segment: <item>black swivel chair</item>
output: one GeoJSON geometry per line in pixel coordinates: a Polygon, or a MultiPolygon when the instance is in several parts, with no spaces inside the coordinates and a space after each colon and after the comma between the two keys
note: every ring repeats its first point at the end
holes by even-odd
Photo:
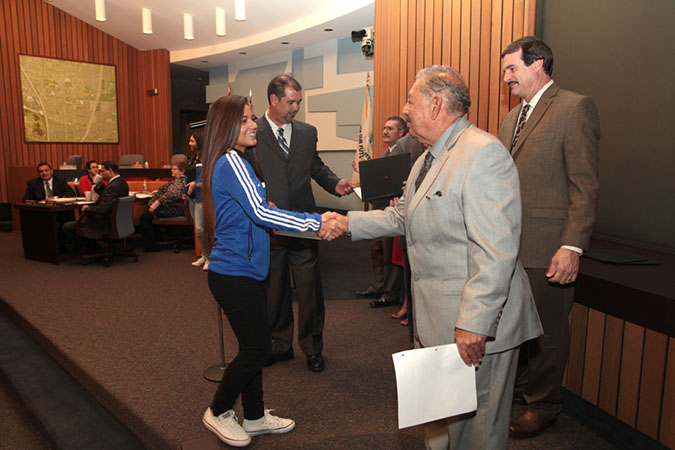
{"type": "Polygon", "coordinates": [[[172,217],[162,217],[157,214],[157,209],[153,213],[153,224],[159,227],[168,227],[166,226],[176,227],[178,235],[177,240],[160,242],[160,245],[171,245],[174,249],[174,253],[179,253],[182,247],[184,240],[184,229],[187,227],[194,227],[194,222],[190,212],[188,200],[183,201],[170,203],[169,205],[182,208],[183,215],[172,217]]]}
{"type": "MultiPolygon", "coordinates": [[[[138,262],[138,254],[134,251],[126,248],[126,240],[124,243],[124,249],[120,252],[115,253],[115,242],[126,238],[135,232],[135,228],[133,220],[133,208],[135,201],[135,196],[128,196],[117,199],[109,216],[112,227],[112,233],[102,236],[108,241],[108,251],[104,253],[89,254],[82,256],[82,264],[85,265],[94,260],[103,259],[105,266],[110,268],[112,260],[115,256],[120,256],[131,257],[134,262],[138,262]]],[[[82,231],[79,225],[85,216],[83,213],[78,220],[78,233],[81,235],[82,231]]]]}

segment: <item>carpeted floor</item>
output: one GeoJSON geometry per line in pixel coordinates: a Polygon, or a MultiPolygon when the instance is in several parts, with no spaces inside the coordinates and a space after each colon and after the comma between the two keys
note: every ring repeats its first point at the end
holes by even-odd
{"type": "MultiPolygon", "coordinates": [[[[140,262],[116,261],[110,269],[98,264],[82,267],[76,258],[57,266],[23,259],[19,233],[0,233],[0,271],[5,279],[0,286],[0,297],[26,330],[98,400],[133,431],[149,448],[179,448],[181,443],[211,436],[199,422],[216,386],[202,378],[203,370],[219,361],[216,306],[207,288],[205,272],[189,266],[194,257],[190,251],[141,254],[140,262]]],[[[396,308],[370,309],[366,300],[353,299],[353,290],[366,287],[368,281],[369,243],[352,243],[344,238],[321,246],[324,288],[326,296],[325,356],[328,364],[324,373],[309,373],[296,345],[296,359],[264,369],[266,406],[280,415],[295,418],[298,428],[287,435],[254,437],[251,448],[423,448],[423,428],[397,429],[396,389],[391,354],[409,347],[407,329],[388,317],[396,308]]],[[[555,426],[536,439],[510,442],[509,448],[612,448],[606,442],[564,415],[555,426]]],[[[225,334],[226,358],[232,358],[237,350],[227,324],[225,334]]],[[[0,447],[5,447],[4,437],[0,437],[0,447]]]]}

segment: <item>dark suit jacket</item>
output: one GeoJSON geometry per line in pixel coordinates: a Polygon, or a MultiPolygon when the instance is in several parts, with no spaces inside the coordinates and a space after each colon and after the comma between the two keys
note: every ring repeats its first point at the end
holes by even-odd
{"type": "Polygon", "coordinates": [[[294,211],[314,212],[316,206],[311,187],[311,179],[315,180],[321,187],[331,194],[336,195],[335,188],[340,179],[326,166],[318,155],[316,148],[317,140],[317,131],[314,126],[293,119],[289,156],[287,158],[279,145],[265,116],[258,119],[257,145],[255,150],[263,172],[267,189],[268,200],[274,202],[278,208],[294,211]]]}
{"type": "Polygon", "coordinates": [[[99,239],[105,235],[112,232],[111,224],[108,216],[112,211],[115,202],[118,198],[128,196],[129,190],[127,182],[123,178],[118,177],[106,185],[99,183],[93,190],[99,194],[97,201],[82,213],[86,216],[80,224],[84,237],[92,239],[99,239]]]}
{"type": "MultiPolygon", "coordinates": [[[[38,177],[27,182],[27,187],[22,201],[31,200],[40,201],[45,200],[46,194],[43,181],[38,177]]],[[[65,197],[75,197],[75,194],[71,187],[68,185],[66,180],[53,175],[52,190],[54,196],[65,197]]]]}
{"type": "Polygon", "coordinates": [[[498,136],[506,148],[511,151],[519,174],[523,211],[521,249],[521,259],[525,268],[544,269],[549,267],[551,258],[562,245],[569,245],[584,249],[588,246],[595,220],[599,186],[598,167],[598,142],[600,135],[598,111],[592,99],[560,88],[554,84],[545,91],[525,124],[515,148],[510,147],[521,107],[517,106],[506,115],[499,127],[498,136]]]}

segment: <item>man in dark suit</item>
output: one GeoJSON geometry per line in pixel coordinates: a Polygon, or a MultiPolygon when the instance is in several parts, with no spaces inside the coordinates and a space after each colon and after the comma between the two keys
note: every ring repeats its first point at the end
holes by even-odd
{"type": "MultiPolygon", "coordinates": [[[[316,150],[317,138],[317,129],[306,123],[295,120],[302,98],[301,85],[294,79],[286,74],[273,78],[268,87],[269,110],[258,121],[257,143],[256,152],[262,168],[267,188],[268,200],[280,208],[295,211],[313,212],[316,206],[311,187],[312,178],[329,193],[339,196],[350,194],[354,190],[349,180],[339,178],[323,163],[316,150]]],[[[272,242],[268,283],[268,309],[273,342],[273,356],[269,364],[293,358],[292,344],[294,323],[289,265],[292,269],[296,300],[298,304],[298,344],[307,356],[308,369],[321,372],[324,368],[322,333],[325,313],[321,279],[318,264],[318,242],[313,240],[278,236],[272,242]]]]}
{"type": "Polygon", "coordinates": [[[129,196],[129,188],[127,183],[119,174],[118,166],[113,161],[106,161],[102,163],[103,169],[101,173],[102,179],[108,182],[107,186],[101,181],[97,183],[94,190],[99,196],[95,203],[89,206],[83,206],[82,211],[84,217],[79,224],[82,231],[82,237],[77,234],[77,223],[73,221],[63,224],[64,233],[74,242],[85,246],[88,252],[93,253],[101,250],[96,241],[113,230],[108,216],[112,211],[115,201],[121,197],[129,196]]]}
{"type": "MultiPolygon", "coordinates": [[[[398,304],[401,292],[402,267],[392,263],[393,237],[383,237],[371,240],[371,256],[372,268],[370,286],[366,289],[356,291],[356,295],[362,297],[379,297],[369,303],[371,307],[377,308],[398,304]]],[[[408,131],[406,121],[397,116],[391,116],[385,122],[382,132],[383,141],[389,148],[379,157],[383,158],[406,153],[397,143],[408,131]]],[[[358,164],[353,163],[354,169],[358,171],[358,164]]]]}
{"type": "Polygon", "coordinates": [[[53,197],[75,197],[75,193],[65,180],[54,176],[51,166],[45,162],[40,162],[37,167],[39,176],[27,182],[27,187],[23,197],[23,203],[27,200],[41,201],[53,197]]]}
{"type": "Polygon", "coordinates": [[[523,413],[511,421],[510,432],[513,436],[526,437],[535,435],[554,422],[562,410],[561,385],[569,349],[569,327],[568,318],[573,299],[573,284],[578,274],[580,255],[588,246],[595,220],[599,185],[598,172],[598,141],[600,136],[598,112],[593,99],[559,88],[551,79],[553,60],[551,49],[539,38],[528,36],[513,42],[502,52],[504,80],[510,86],[512,94],[522,98],[524,102],[506,115],[499,127],[498,137],[513,156],[519,174],[523,211],[520,257],[528,275],[545,334],[523,345],[516,386],[527,406],[523,413]]]}

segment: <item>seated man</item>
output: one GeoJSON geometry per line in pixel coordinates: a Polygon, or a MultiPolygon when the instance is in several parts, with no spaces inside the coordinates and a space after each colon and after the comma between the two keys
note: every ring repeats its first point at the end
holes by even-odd
{"type": "Polygon", "coordinates": [[[148,202],[148,210],[141,215],[139,220],[141,229],[143,235],[144,251],[149,252],[161,250],[157,241],[155,229],[153,223],[153,214],[156,210],[159,217],[170,217],[181,216],[185,213],[182,208],[171,206],[170,203],[182,201],[182,198],[185,186],[185,171],[187,168],[187,162],[183,161],[179,161],[172,166],[172,175],[175,179],[161,186],[148,202]]]}
{"type": "Polygon", "coordinates": [[[108,217],[112,210],[116,200],[121,197],[129,196],[129,188],[127,183],[119,174],[118,166],[113,161],[104,161],[101,174],[102,179],[108,182],[107,187],[102,181],[96,184],[94,190],[99,196],[96,202],[90,206],[83,206],[81,214],[85,217],[80,221],[83,237],[77,235],[77,223],[73,221],[63,224],[63,231],[74,243],[85,246],[88,252],[95,253],[101,249],[96,240],[112,232],[112,226],[108,217]]]}
{"type": "Polygon", "coordinates": [[[53,171],[50,165],[45,162],[40,162],[37,167],[39,176],[27,182],[27,187],[22,200],[24,202],[28,200],[40,201],[57,196],[60,197],[75,197],[75,193],[65,180],[57,177],[53,175],[53,171]]]}

